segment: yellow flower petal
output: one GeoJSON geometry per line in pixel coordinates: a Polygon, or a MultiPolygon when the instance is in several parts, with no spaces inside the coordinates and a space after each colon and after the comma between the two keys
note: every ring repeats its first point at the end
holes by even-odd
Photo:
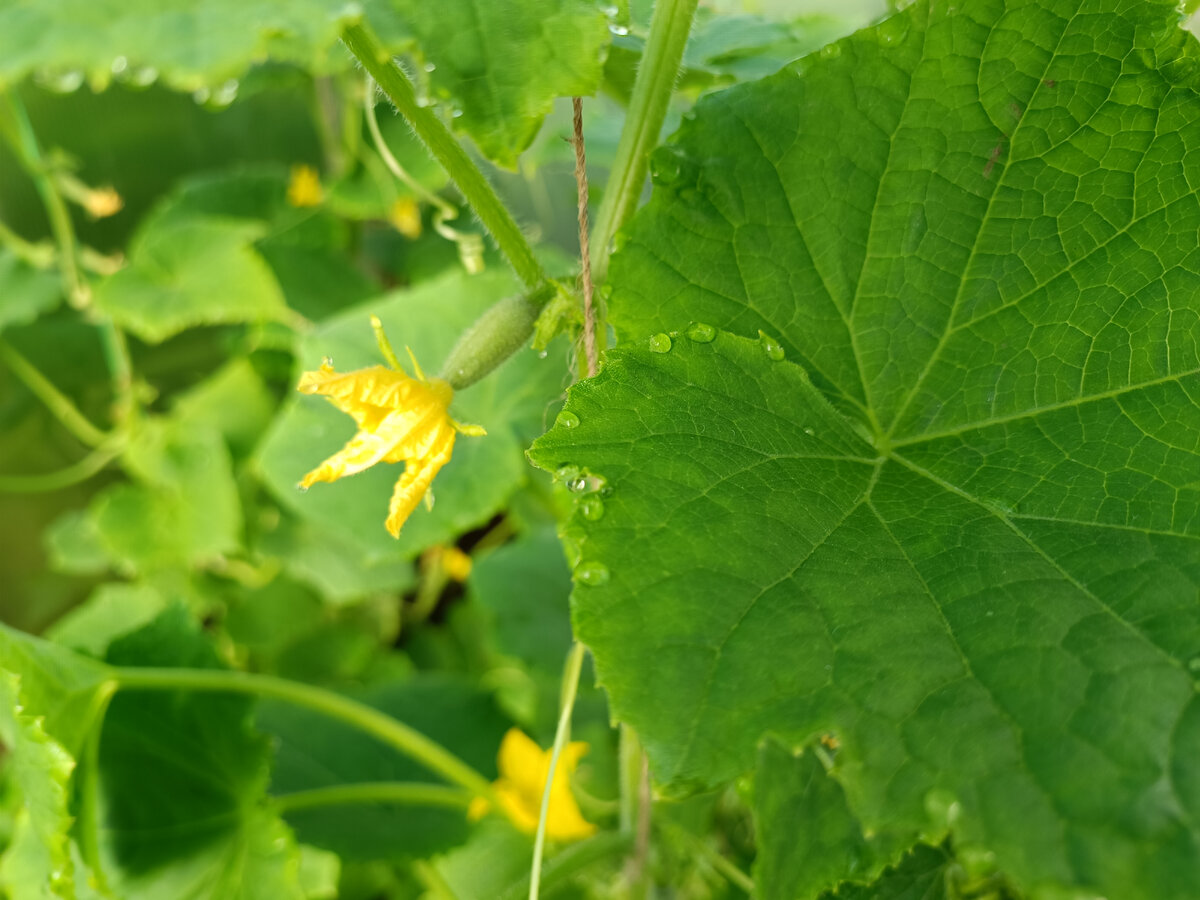
{"type": "MultiPolygon", "coordinates": [[[[499,778],[493,786],[507,816],[520,828],[530,833],[535,831],[540,814],[543,790],[550,765],[552,749],[543,750],[519,729],[513,728],[504,736],[498,756],[499,778]]],[[[546,827],[547,836],[556,840],[577,840],[594,834],[596,827],[584,819],[570,790],[570,779],[580,759],[588,750],[588,744],[581,742],[570,742],[560,755],[551,787],[546,827]]],[[[487,811],[487,803],[473,803],[470,811],[474,819],[487,811]]]]}
{"type": "Polygon", "coordinates": [[[340,374],[327,362],[317,370],[304,373],[297,388],[303,393],[323,395],[342,411],[352,416],[360,429],[344,448],[304,476],[299,485],[305,489],[318,482],[330,482],[362,471],[380,462],[403,462],[406,468],[396,484],[385,525],[394,537],[427,492],[435,476],[451,457],[456,435],[456,423],[449,417],[448,408],[454,391],[441,379],[414,379],[403,372],[380,366],[340,374]]]}
{"type": "Polygon", "coordinates": [[[291,169],[290,178],[287,190],[287,199],[289,204],[295,207],[308,207],[320,205],[323,197],[323,193],[318,172],[312,166],[304,165],[294,165],[291,169]]]}
{"type": "Polygon", "coordinates": [[[420,208],[416,200],[410,197],[403,197],[396,200],[388,210],[388,220],[398,232],[413,241],[422,234],[422,222],[420,208]]]}
{"type": "Polygon", "coordinates": [[[448,577],[455,581],[462,582],[468,578],[472,568],[472,560],[469,555],[457,547],[449,546],[442,551],[441,560],[442,567],[448,577]]]}

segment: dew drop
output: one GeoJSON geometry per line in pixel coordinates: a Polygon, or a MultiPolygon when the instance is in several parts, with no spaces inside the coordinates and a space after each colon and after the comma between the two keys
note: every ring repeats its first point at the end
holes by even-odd
{"type": "Polygon", "coordinates": [[[784,359],[785,355],[785,351],[782,345],[776,340],[770,337],[760,330],[759,335],[760,344],[769,359],[773,361],[780,361],[784,359]]]}
{"type": "Polygon", "coordinates": [[[430,73],[436,70],[436,64],[432,62],[426,62],[424,66],[424,72],[430,73]]]}
{"type": "Polygon", "coordinates": [[[546,359],[548,356],[548,350],[542,350],[537,353],[537,357],[540,359],[546,359]]]}
{"type": "Polygon", "coordinates": [[[614,23],[610,23],[608,26],[609,31],[614,35],[619,36],[623,36],[628,35],[629,29],[625,26],[614,23]]]}
{"type": "Polygon", "coordinates": [[[716,329],[709,324],[697,322],[688,327],[686,334],[692,341],[700,343],[708,343],[714,340],[716,333],[716,329]]]}
{"type": "Polygon", "coordinates": [[[114,75],[119,75],[126,71],[128,67],[128,61],[126,57],[122,55],[118,55],[113,61],[111,65],[111,70],[114,75]]]}
{"type": "Polygon", "coordinates": [[[880,22],[875,29],[875,34],[878,42],[882,45],[892,45],[900,42],[907,36],[909,29],[909,16],[895,15],[880,22]]]}
{"type": "Polygon", "coordinates": [[[649,348],[652,352],[659,353],[667,353],[671,350],[672,344],[671,338],[666,333],[658,333],[649,338],[649,348]]]}
{"type": "Polygon", "coordinates": [[[211,96],[211,90],[207,87],[202,87],[192,92],[192,99],[197,104],[202,105],[208,102],[211,96]]]}
{"type": "Polygon", "coordinates": [[[333,367],[333,358],[330,356],[324,356],[322,359],[322,365],[325,366],[333,367]]]}
{"type": "Polygon", "coordinates": [[[605,511],[603,500],[596,496],[590,496],[581,501],[579,508],[580,514],[586,519],[590,521],[597,521],[603,518],[605,511]]]}
{"type": "Polygon", "coordinates": [[[147,66],[135,69],[131,72],[128,79],[129,83],[136,87],[147,87],[153,84],[157,80],[159,73],[157,69],[153,67],[147,66]]]}
{"type": "Polygon", "coordinates": [[[803,430],[806,435],[811,436],[815,436],[815,430],[810,427],[803,428],[803,430]]]}
{"type": "Polygon", "coordinates": [[[586,491],[588,486],[588,479],[583,474],[567,481],[567,487],[570,492],[575,493],[582,493],[586,491]]]}
{"type": "Polygon", "coordinates": [[[842,50],[840,42],[834,42],[822,48],[820,52],[822,57],[826,59],[834,59],[840,57],[842,50]]]}
{"type": "Polygon", "coordinates": [[[555,477],[568,485],[580,477],[581,471],[579,466],[571,464],[565,464],[556,470],[555,477]]]}
{"type": "Polygon", "coordinates": [[[576,427],[580,424],[580,420],[577,414],[569,410],[564,409],[560,411],[556,417],[556,424],[564,428],[570,429],[576,427]]]}
{"type": "Polygon", "coordinates": [[[83,70],[67,70],[62,72],[52,73],[39,73],[37,80],[45,88],[56,93],[72,93],[82,85],[85,77],[83,70]]]}
{"type": "Polygon", "coordinates": [[[221,108],[227,107],[233,103],[237,96],[239,87],[239,82],[235,79],[230,79],[225,82],[214,91],[211,98],[210,105],[214,107],[221,108]]]}
{"type": "Polygon", "coordinates": [[[604,564],[593,561],[583,561],[574,570],[574,578],[582,584],[590,586],[601,586],[607,583],[610,577],[610,572],[604,564]]]}
{"type": "Polygon", "coordinates": [[[670,186],[680,181],[683,171],[683,162],[679,151],[675,148],[668,146],[659,148],[651,154],[650,164],[650,173],[652,182],[657,185],[670,186]]]}

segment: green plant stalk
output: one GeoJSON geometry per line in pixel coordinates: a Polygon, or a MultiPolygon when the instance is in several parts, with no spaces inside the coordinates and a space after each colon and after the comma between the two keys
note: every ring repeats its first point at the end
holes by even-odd
{"type": "Polygon", "coordinates": [[[66,296],[74,305],[85,305],[89,298],[89,290],[79,271],[74,228],[65,202],[54,180],[46,170],[40,147],[24,106],[17,94],[10,90],[5,95],[14,128],[14,147],[18,158],[33,181],[47,214],[51,230],[59,250],[59,260],[66,296]]]}
{"type": "Polygon", "coordinates": [[[647,174],[649,154],[658,142],[697,6],[697,0],[656,0],[648,38],[637,74],[613,165],[593,231],[591,258],[594,279],[598,284],[605,279],[613,239],[617,231],[634,212],[647,174]]]}
{"type": "Polygon", "coordinates": [[[9,228],[4,222],[0,220],[0,244],[6,247],[19,258],[36,269],[43,270],[53,265],[57,254],[55,248],[49,242],[35,243],[26,240],[9,228]]]}
{"type": "Polygon", "coordinates": [[[582,643],[575,641],[570,649],[564,669],[559,717],[550,761],[543,790],[530,874],[529,900],[538,900],[550,796],[559,757],[569,737],[571,720],[586,649],[582,643]]]}
{"type": "Polygon", "coordinates": [[[50,473],[20,476],[0,476],[0,492],[17,493],[38,493],[55,491],[87,480],[102,470],[121,453],[125,445],[124,440],[115,440],[97,448],[76,463],[50,473]]]}
{"type": "Polygon", "coordinates": [[[330,786],[280,795],[273,798],[273,805],[280,814],[323,807],[368,804],[386,804],[467,808],[474,796],[471,792],[443,785],[414,782],[371,782],[330,786]]]}
{"type": "Polygon", "coordinates": [[[115,670],[115,680],[119,690],[178,690],[241,693],[283,700],[318,712],[343,722],[387,744],[472,794],[484,797],[497,809],[503,809],[491,785],[483,776],[438,744],[406,725],[366,705],[327,690],[271,676],[215,669],[153,668],[126,667],[115,670]]]}
{"type": "Polygon", "coordinates": [[[75,776],[77,804],[77,820],[75,828],[81,856],[89,868],[98,888],[103,896],[109,896],[109,891],[103,865],[99,839],[100,821],[99,749],[103,720],[116,687],[109,682],[98,691],[93,709],[94,722],[86,739],[75,776]]]}
{"type": "Polygon", "coordinates": [[[19,352],[4,340],[0,338],[0,358],[9,368],[70,432],[83,443],[92,447],[98,447],[106,441],[108,436],[89,421],[67,397],[19,352]]]}
{"type": "Polygon", "coordinates": [[[630,836],[634,835],[637,819],[638,796],[641,776],[643,751],[636,732],[628,724],[622,723],[619,732],[618,756],[619,812],[619,827],[622,833],[630,836]]]}
{"type": "Polygon", "coordinates": [[[405,118],[432,155],[445,169],[483,224],[491,234],[521,281],[531,290],[548,281],[547,276],[517,224],[486,178],[433,110],[418,103],[414,86],[366,24],[361,21],[347,26],[342,35],[343,41],[405,118]]]}
{"type": "Polygon", "coordinates": [[[109,372],[113,395],[112,413],[114,424],[120,429],[128,425],[137,408],[133,390],[132,363],[124,333],[116,326],[108,316],[101,316],[96,323],[99,331],[103,352],[109,372]]]}
{"type": "MultiPolygon", "coordinates": [[[[45,208],[58,250],[58,254],[66,296],[73,305],[86,306],[91,300],[90,289],[80,270],[79,261],[80,252],[70,214],[57,183],[47,170],[40,146],[21,100],[13,91],[2,94],[6,100],[13,129],[0,129],[10,140],[19,159],[33,181],[45,208]]],[[[124,335],[107,316],[97,316],[97,323],[114,393],[115,420],[120,426],[130,417],[135,406],[132,389],[132,367],[124,335]]]]}
{"type": "MultiPolygon", "coordinates": [[[[611,832],[603,832],[564,849],[546,863],[541,883],[544,888],[549,891],[567,882],[584,869],[601,860],[619,857],[628,852],[631,842],[629,836],[611,832]]],[[[498,900],[522,900],[528,894],[530,876],[526,876],[499,894],[498,900]]]]}
{"type": "Polygon", "coordinates": [[[744,872],[701,838],[675,823],[669,823],[668,833],[676,839],[689,844],[696,853],[704,858],[731,884],[750,896],[754,896],[755,882],[744,872]]]}

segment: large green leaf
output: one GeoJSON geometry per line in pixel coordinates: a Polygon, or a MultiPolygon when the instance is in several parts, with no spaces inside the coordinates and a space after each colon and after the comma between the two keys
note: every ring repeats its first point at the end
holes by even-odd
{"type": "MultiPolygon", "coordinates": [[[[303,494],[295,486],[303,475],[339,449],[354,432],[354,421],[321,398],[296,396],[287,404],[260,448],[261,470],[266,483],[290,509],[359,545],[372,562],[403,559],[489,519],[527,478],[528,468],[522,457],[522,448],[543,425],[549,406],[561,390],[562,365],[526,349],[505,364],[496,374],[455,395],[451,412],[459,421],[482,424],[489,432],[484,438],[458,437],[452,458],[433,483],[436,502],[432,511],[420,507],[406,523],[397,542],[382,527],[393,486],[403,469],[387,464],[332,484],[319,484],[303,494]]],[[[342,372],[381,363],[368,317],[379,315],[397,349],[409,344],[422,365],[433,374],[459,334],[491,304],[517,288],[509,273],[494,270],[472,277],[456,271],[418,287],[365,303],[325,323],[303,339],[298,354],[303,369],[316,369],[325,356],[342,372]]]]}
{"type": "MultiPolygon", "coordinates": [[[[282,795],[343,784],[371,782],[441,782],[423,767],[372,738],[310,711],[275,703],[265,703],[258,716],[260,727],[276,736],[277,748],[271,791],[282,795]]],[[[399,859],[431,855],[463,842],[469,834],[465,808],[450,808],[381,802],[294,810],[286,817],[302,840],[337,852],[347,859],[399,859]]],[[[486,694],[465,682],[439,676],[425,676],[406,681],[381,684],[358,693],[355,698],[382,711],[426,735],[490,778],[496,775],[495,752],[509,724],[486,694]]]]}
{"type": "Polygon", "coordinates": [[[115,74],[153,70],[172,86],[192,91],[240,76],[250,64],[267,55],[307,63],[317,62],[337,39],[342,24],[355,13],[355,5],[344,0],[260,0],[246,3],[229,0],[199,4],[188,0],[0,0],[0,84],[12,83],[30,71],[58,73],[81,71],[95,83],[104,84],[115,74]]]}
{"type": "Polygon", "coordinates": [[[69,782],[75,762],[62,746],[45,733],[40,719],[23,712],[20,691],[20,677],[11,673],[0,673],[0,737],[4,750],[3,773],[9,785],[10,797],[17,805],[12,836],[0,860],[0,885],[12,900],[46,900],[63,897],[72,899],[72,862],[70,857],[68,833],[72,820],[68,810],[69,782]]]}
{"type": "MultiPolygon", "coordinates": [[[[262,802],[268,777],[269,749],[266,737],[251,729],[252,699],[239,695],[167,693],[117,694],[104,723],[99,759],[103,796],[100,838],[110,885],[117,896],[139,900],[303,900],[299,851],[288,828],[262,802]]],[[[109,648],[108,661],[120,665],[219,667],[218,657],[205,638],[191,629],[183,612],[177,607],[140,630],[118,640],[109,648]]]]}
{"type": "Polygon", "coordinates": [[[101,715],[111,693],[110,675],[106,667],[69,651],[0,624],[0,670],[21,677],[20,692],[23,706],[28,715],[42,717],[44,731],[73,757],[78,756],[84,740],[101,715]]]}
{"type": "Polygon", "coordinates": [[[218,431],[206,426],[173,417],[143,420],[124,458],[124,465],[137,482],[113,485],[95,497],[88,514],[108,556],[122,569],[145,572],[187,563],[210,563],[240,546],[242,513],[227,448],[218,431]]]}
{"type": "Polygon", "coordinates": [[[856,820],[886,847],[942,836],[995,853],[1001,868],[1036,898],[1074,890],[1112,897],[1189,898],[1200,881],[1200,657],[1200,315],[1199,117],[1193,40],[1178,30],[1174,4],[1137,0],[921,3],[766,80],[710,97],[654,165],[658,188],[613,261],[613,319],[624,339],[679,330],[610,354],[601,376],[574,389],[560,423],[531,452],[543,468],[577,467],[608,479],[602,519],[573,518],[577,634],[591,647],[618,716],[639,728],[658,778],[675,790],[718,782],[753,767],[756,741],[768,730],[802,746],[829,732],[842,744],[832,771],[856,820]],[[755,342],[708,326],[771,336],[755,342]]]}
{"type": "Polygon", "coordinates": [[[455,126],[470,136],[484,154],[501,165],[514,169],[519,153],[530,144],[556,97],[593,94],[600,80],[610,37],[607,19],[598,0],[510,0],[500,3],[483,0],[449,0],[435,5],[417,0],[370,0],[367,11],[393,47],[413,50],[428,61],[424,66],[432,93],[452,107],[455,126]]]}

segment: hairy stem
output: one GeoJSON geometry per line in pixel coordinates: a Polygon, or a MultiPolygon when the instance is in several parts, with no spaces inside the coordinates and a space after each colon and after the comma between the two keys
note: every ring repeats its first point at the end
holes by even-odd
{"type": "Polygon", "coordinates": [[[241,693],[287,701],[339,720],[385,743],[474,795],[484,796],[497,808],[504,809],[495,796],[491,785],[483,776],[438,744],[406,725],[371,707],[330,691],[276,677],[219,669],[149,668],[127,667],[116,670],[115,679],[120,690],[180,690],[241,693]]]}
{"type": "Polygon", "coordinates": [[[548,278],[512,216],[483,174],[433,110],[418,103],[414,86],[366,24],[360,21],[346,27],[342,36],[346,45],[405,118],[432,155],[445,169],[483,224],[488,230],[520,279],[530,289],[541,286],[548,278]]]}
{"type": "Polygon", "coordinates": [[[597,218],[592,249],[592,268],[596,282],[602,282],[606,275],[612,241],[619,228],[635,211],[647,173],[649,155],[659,138],[697,5],[697,0],[657,0],[647,41],[639,68],[613,166],[597,218]]]}

